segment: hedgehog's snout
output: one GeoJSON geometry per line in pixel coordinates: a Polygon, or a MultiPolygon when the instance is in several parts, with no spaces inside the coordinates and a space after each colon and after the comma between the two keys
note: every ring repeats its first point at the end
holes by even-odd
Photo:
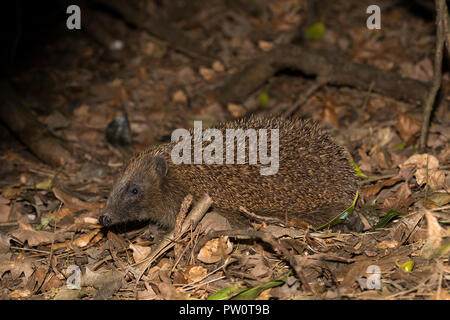
{"type": "Polygon", "coordinates": [[[99,220],[100,225],[104,226],[102,227],[107,227],[111,225],[112,224],[112,220],[110,214],[111,213],[105,213],[101,215],[98,220],[99,220]]]}

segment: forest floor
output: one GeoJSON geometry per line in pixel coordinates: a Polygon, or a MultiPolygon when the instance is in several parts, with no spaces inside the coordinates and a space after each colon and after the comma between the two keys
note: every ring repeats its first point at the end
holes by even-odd
{"type": "MultiPolygon", "coordinates": [[[[159,15],[181,30],[214,58],[210,61],[190,56],[144,30],[132,27],[116,17],[109,26],[119,41],[113,49],[104,46],[87,33],[67,30],[62,38],[58,29],[30,54],[26,64],[13,80],[24,104],[33,109],[39,121],[64,142],[77,161],[59,168],[46,165],[36,157],[5,127],[0,126],[0,299],[186,299],[190,298],[281,299],[450,299],[449,241],[450,237],[450,111],[450,75],[446,70],[431,120],[426,153],[418,152],[423,103],[400,100],[369,90],[329,84],[318,87],[294,113],[294,117],[312,118],[349,150],[360,174],[361,188],[355,210],[364,224],[364,232],[300,229],[253,222],[250,228],[270,232],[301,266],[312,292],[307,291],[286,257],[261,239],[216,238],[197,248],[206,232],[202,225],[179,237],[174,246],[162,252],[141,278],[145,259],[159,239],[144,234],[144,225],[130,230],[106,230],[97,221],[115,177],[127,159],[127,152],[108,143],[105,133],[108,124],[126,111],[131,130],[131,147],[136,153],[153,144],[167,142],[174,128],[191,126],[194,119],[202,119],[204,127],[250,114],[269,115],[282,106],[292,105],[316,80],[297,71],[285,70],[277,72],[241,102],[221,104],[217,93],[229,77],[262,54],[269,52],[298,30],[308,17],[302,1],[293,0],[240,2],[235,6],[227,6],[228,1],[214,0],[203,6],[204,1],[182,2],[160,1],[159,7],[149,0],[145,9],[159,15]],[[67,289],[69,283],[74,268],[81,271],[81,289],[67,289]]],[[[432,80],[435,43],[435,24],[432,13],[424,14],[402,1],[383,1],[381,30],[367,30],[366,1],[337,1],[321,9],[315,29],[302,29],[303,44],[315,50],[327,50],[344,56],[350,60],[424,82],[432,80]]],[[[202,224],[218,231],[227,221],[207,214],[202,224]]]]}

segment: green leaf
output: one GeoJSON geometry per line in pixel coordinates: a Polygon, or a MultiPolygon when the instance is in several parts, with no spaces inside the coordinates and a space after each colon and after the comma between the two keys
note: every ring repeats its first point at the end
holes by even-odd
{"type": "Polygon", "coordinates": [[[314,24],[308,28],[307,29],[305,33],[306,33],[306,37],[311,40],[318,41],[323,39],[326,29],[324,23],[320,22],[314,24]]]}
{"type": "Polygon", "coordinates": [[[46,190],[50,190],[52,188],[52,184],[53,180],[52,178],[48,178],[40,182],[35,185],[36,189],[46,190]]]}
{"type": "Polygon", "coordinates": [[[404,149],[405,145],[405,142],[402,142],[397,145],[393,147],[395,148],[393,149],[400,150],[404,149]]]}
{"type": "Polygon", "coordinates": [[[242,288],[238,286],[232,287],[226,287],[214,293],[207,298],[207,300],[226,300],[230,299],[235,300],[253,300],[256,298],[265,290],[284,284],[288,276],[291,275],[292,271],[287,272],[284,276],[277,280],[268,282],[260,286],[252,288],[242,288]]]}
{"type": "Polygon", "coordinates": [[[398,258],[395,262],[396,266],[403,270],[405,272],[411,272],[413,270],[415,263],[415,261],[408,261],[400,265],[399,262],[398,258]]]}
{"type": "Polygon", "coordinates": [[[369,176],[368,176],[362,172],[362,171],[358,165],[358,164],[352,161],[350,163],[353,167],[356,172],[356,176],[365,178],[369,178],[369,176]]]}
{"type": "Polygon", "coordinates": [[[269,96],[267,92],[262,92],[258,97],[258,102],[261,108],[267,108],[269,103],[269,96]]]}
{"type": "Polygon", "coordinates": [[[253,300],[255,299],[265,290],[284,284],[285,280],[275,280],[277,281],[272,281],[257,287],[252,288],[244,290],[233,297],[231,300],[253,300]]]}
{"type": "Polygon", "coordinates": [[[238,293],[244,291],[248,289],[243,289],[240,287],[225,287],[210,295],[207,299],[208,300],[227,300],[229,299],[238,293]]]}
{"type": "Polygon", "coordinates": [[[317,230],[321,230],[326,228],[331,227],[342,222],[350,216],[354,211],[355,205],[359,195],[359,191],[357,191],[353,202],[351,206],[350,206],[329,222],[321,226],[314,228],[317,230]]]}
{"type": "Polygon", "coordinates": [[[51,214],[47,214],[47,215],[42,217],[41,220],[40,224],[37,228],[36,226],[36,230],[42,230],[47,227],[50,223],[56,219],[55,215],[51,214]]]}
{"type": "Polygon", "coordinates": [[[373,227],[372,227],[371,231],[375,231],[376,229],[385,227],[394,217],[401,215],[403,215],[403,213],[394,210],[390,210],[382,219],[380,219],[378,223],[373,227]]]}

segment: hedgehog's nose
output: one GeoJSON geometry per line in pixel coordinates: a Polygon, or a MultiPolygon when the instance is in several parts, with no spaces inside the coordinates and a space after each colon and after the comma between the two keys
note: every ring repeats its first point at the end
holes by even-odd
{"type": "Polygon", "coordinates": [[[100,225],[105,226],[103,227],[107,227],[112,224],[112,222],[111,218],[108,214],[104,214],[100,216],[98,220],[99,220],[100,225]]]}

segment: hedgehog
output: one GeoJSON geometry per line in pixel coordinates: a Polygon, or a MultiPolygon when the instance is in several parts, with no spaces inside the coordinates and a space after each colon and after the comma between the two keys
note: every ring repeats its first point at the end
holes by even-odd
{"type": "Polygon", "coordinates": [[[228,218],[233,226],[249,225],[251,217],[242,213],[242,207],[260,217],[274,217],[286,222],[305,223],[315,227],[328,222],[352,204],[358,188],[358,182],[347,151],[337,143],[312,120],[252,117],[251,117],[222,123],[214,128],[214,139],[197,133],[195,128],[183,131],[194,138],[183,145],[188,148],[180,152],[180,138],[163,145],[153,146],[131,158],[121,171],[113,184],[110,194],[99,218],[100,224],[105,227],[132,221],[147,221],[169,230],[173,228],[183,200],[188,194],[192,194],[197,201],[206,193],[213,199],[213,208],[228,218]],[[273,159],[277,161],[271,173],[267,160],[263,164],[261,152],[256,159],[251,153],[255,135],[258,142],[266,143],[266,151],[276,149],[277,153],[273,159]],[[191,146],[201,146],[205,151],[213,142],[222,143],[227,147],[214,149],[210,154],[215,161],[204,161],[199,157],[194,155],[191,146]],[[226,138],[229,132],[236,134],[228,142],[237,142],[228,150],[226,138]],[[245,156],[238,161],[239,149],[247,150],[245,156]],[[179,163],[180,157],[174,157],[174,153],[178,156],[183,155],[185,162],[179,163]]]}

